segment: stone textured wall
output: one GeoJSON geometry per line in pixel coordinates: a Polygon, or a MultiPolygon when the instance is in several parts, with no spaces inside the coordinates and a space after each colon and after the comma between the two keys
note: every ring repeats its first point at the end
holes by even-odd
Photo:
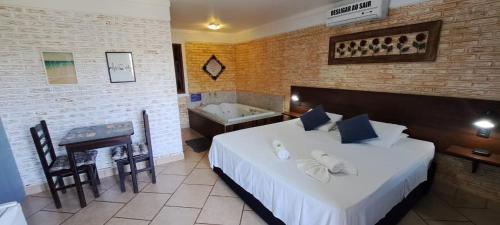
{"type": "MultiPolygon", "coordinates": [[[[157,158],[182,155],[179,115],[171,46],[170,25],[168,21],[152,20],[81,13],[76,12],[14,7],[0,5],[0,115],[4,123],[13,152],[25,186],[41,184],[45,179],[28,129],[42,119],[47,121],[53,140],[56,145],[66,132],[75,127],[122,121],[133,121],[135,130],[134,141],[143,141],[143,132],[141,110],[145,109],[149,111],[154,153],[157,158]],[[73,51],[79,84],[71,85],[48,85],[41,58],[41,51],[73,51]],[[110,83],[107,69],[105,51],[132,51],[137,81],[129,83],[110,83]]],[[[113,167],[108,150],[100,150],[97,164],[100,169],[113,167]]],[[[65,153],[63,148],[58,148],[59,154],[65,153]]]]}
{"type": "Polygon", "coordinates": [[[500,2],[496,0],[434,0],[422,3],[390,10],[389,17],[381,21],[368,22],[340,27],[328,28],[323,25],[237,45],[236,50],[237,55],[236,59],[237,73],[236,85],[238,90],[269,93],[281,95],[289,95],[289,86],[300,85],[335,88],[432,95],[465,97],[487,99],[500,99],[500,29],[500,2]],[[423,22],[443,19],[443,24],[437,62],[336,65],[327,65],[329,36],[348,34],[369,30],[423,22]],[[243,65],[256,65],[250,67],[243,65]]]}
{"type": "Polygon", "coordinates": [[[191,93],[235,90],[236,88],[235,80],[236,76],[235,51],[235,46],[231,44],[192,43],[185,43],[185,51],[189,92],[191,93]],[[212,80],[207,73],[202,70],[203,66],[212,55],[215,55],[222,64],[225,65],[225,70],[216,81],[212,80]]]}
{"type": "Polygon", "coordinates": [[[181,128],[187,128],[189,127],[189,123],[188,110],[187,112],[188,106],[188,101],[189,96],[184,95],[180,95],[179,97],[178,95],[178,101],[180,120],[180,124],[181,128]]]}

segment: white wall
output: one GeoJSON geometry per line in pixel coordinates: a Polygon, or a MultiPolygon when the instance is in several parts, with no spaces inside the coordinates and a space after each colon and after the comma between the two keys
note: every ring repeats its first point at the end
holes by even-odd
{"type": "MultiPolygon", "coordinates": [[[[66,10],[41,9],[33,7],[11,7],[0,3],[0,115],[4,121],[9,141],[24,183],[27,187],[43,183],[45,179],[28,129],[42,119],[47,121],[53,140],[56,145],[67,131],[75,127],[123,121],[133,121],[135,130],[134,141],[143,140],[141,110],[146,109],[150,115],[153,150],[156,157],[160,158],[182,156],[182,150],[176,89],[172,55],[170,27],[169,20],[163,19],[139,18],[66,10]],[[41,57],[41,51],[73,51],[79,84],[69,85],[48,85],[41,57]],[[137,82],[110,84],[105,56],[105,51],[132,51],[137,82]]],[[[108,150],[100,150],[97,164],[100,169],[113,167],[108,150]]],[[[63,148],[58,148],[60,154],[65,152],[63,148]]]]}

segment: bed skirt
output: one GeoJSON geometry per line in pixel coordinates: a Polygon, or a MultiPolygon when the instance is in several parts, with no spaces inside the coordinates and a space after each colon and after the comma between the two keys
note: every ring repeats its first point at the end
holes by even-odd
{"type": "MultiPolygon", "coordinates": [[[[436,165],[432,161],[428,170],[428,179],[417,186],[409,195],[390,210],[385,217],[378,221],[376,225],[396,225],[415,205],[424,195],[428,193],[432,184],[434,177],[436,165]]],[[[261,202],[235,182],[218,167],[214,167],[213,169],[221,178],[246,204],[252,208],[254,212],[260,216],[264,221],[271,225],[286,225],[284,222],[274,216],[261,202]]]]}

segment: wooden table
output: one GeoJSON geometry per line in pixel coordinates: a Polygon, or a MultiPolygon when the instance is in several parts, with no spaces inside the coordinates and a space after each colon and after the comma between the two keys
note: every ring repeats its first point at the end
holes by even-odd
{"type": "MultiPolygon", "coordinates": [[[[69,131],[59,144],[59,146],[65,146],[69,160],[70,166],[73,173],[74,180],[80,203],[82,208],[86,206],[86,202],[82,187],[80,178],[78,174],[74,154],[76,152],[81,152],[101,148],[119,145],[126,145],[130,162],[133,160],[131,143],[132,145],[131,137],[134,133],[132,122],[123,122],[117,123],[85,127],[76,128],[69,131]]],[[[138,193],[137,179],[136,174],[132,173],[132,180],[134,193],[138,193]]],[[[135,163],[130,163],[131,169],[135,167],[135,163]]]]}
{"type": "Polygon", "coordinates": [[[482,163],[494,166],[500,167],[500,155],[492,153],[490,156],[483,156],[477,155],[472,153],[473,149],[459,146],[452,145],[444,151],[444,153],[469,160],[473,161],[472,162],[472,170],[473,174],[477,170],[479,163],[482,163]]]}

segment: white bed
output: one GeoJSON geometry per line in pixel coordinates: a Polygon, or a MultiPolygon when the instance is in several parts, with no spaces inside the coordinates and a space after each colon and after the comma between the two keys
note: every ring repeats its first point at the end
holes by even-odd
{"type": "Polygon", "coordinates": [[[306,131],[296,125],[296,119],[284,122],[227,133],[214,137],[209,156],[210,166],[219,168],[234,181],[257,199],[278,218],[288,225],[373,225],[383,217],[416,187],[427,179],[428,168],[434,156],[434,145],[429,142],[408,138],[397,143],[390,149],[371,146],[364,144],[340,144],[338,132],[306,131]],[[309,177],[297,168],[296,160],[308,158],[311,150],[322,150],[328,153],[345,159],[357,167],[359,176],[347,175],[338,175],[331,178],[329,183],[321,183],[309,177]],[[274,155],[271,144],[273,139],[281,140],[290,152],[291,158],[285,161],[278,160],[274,155]]]}

